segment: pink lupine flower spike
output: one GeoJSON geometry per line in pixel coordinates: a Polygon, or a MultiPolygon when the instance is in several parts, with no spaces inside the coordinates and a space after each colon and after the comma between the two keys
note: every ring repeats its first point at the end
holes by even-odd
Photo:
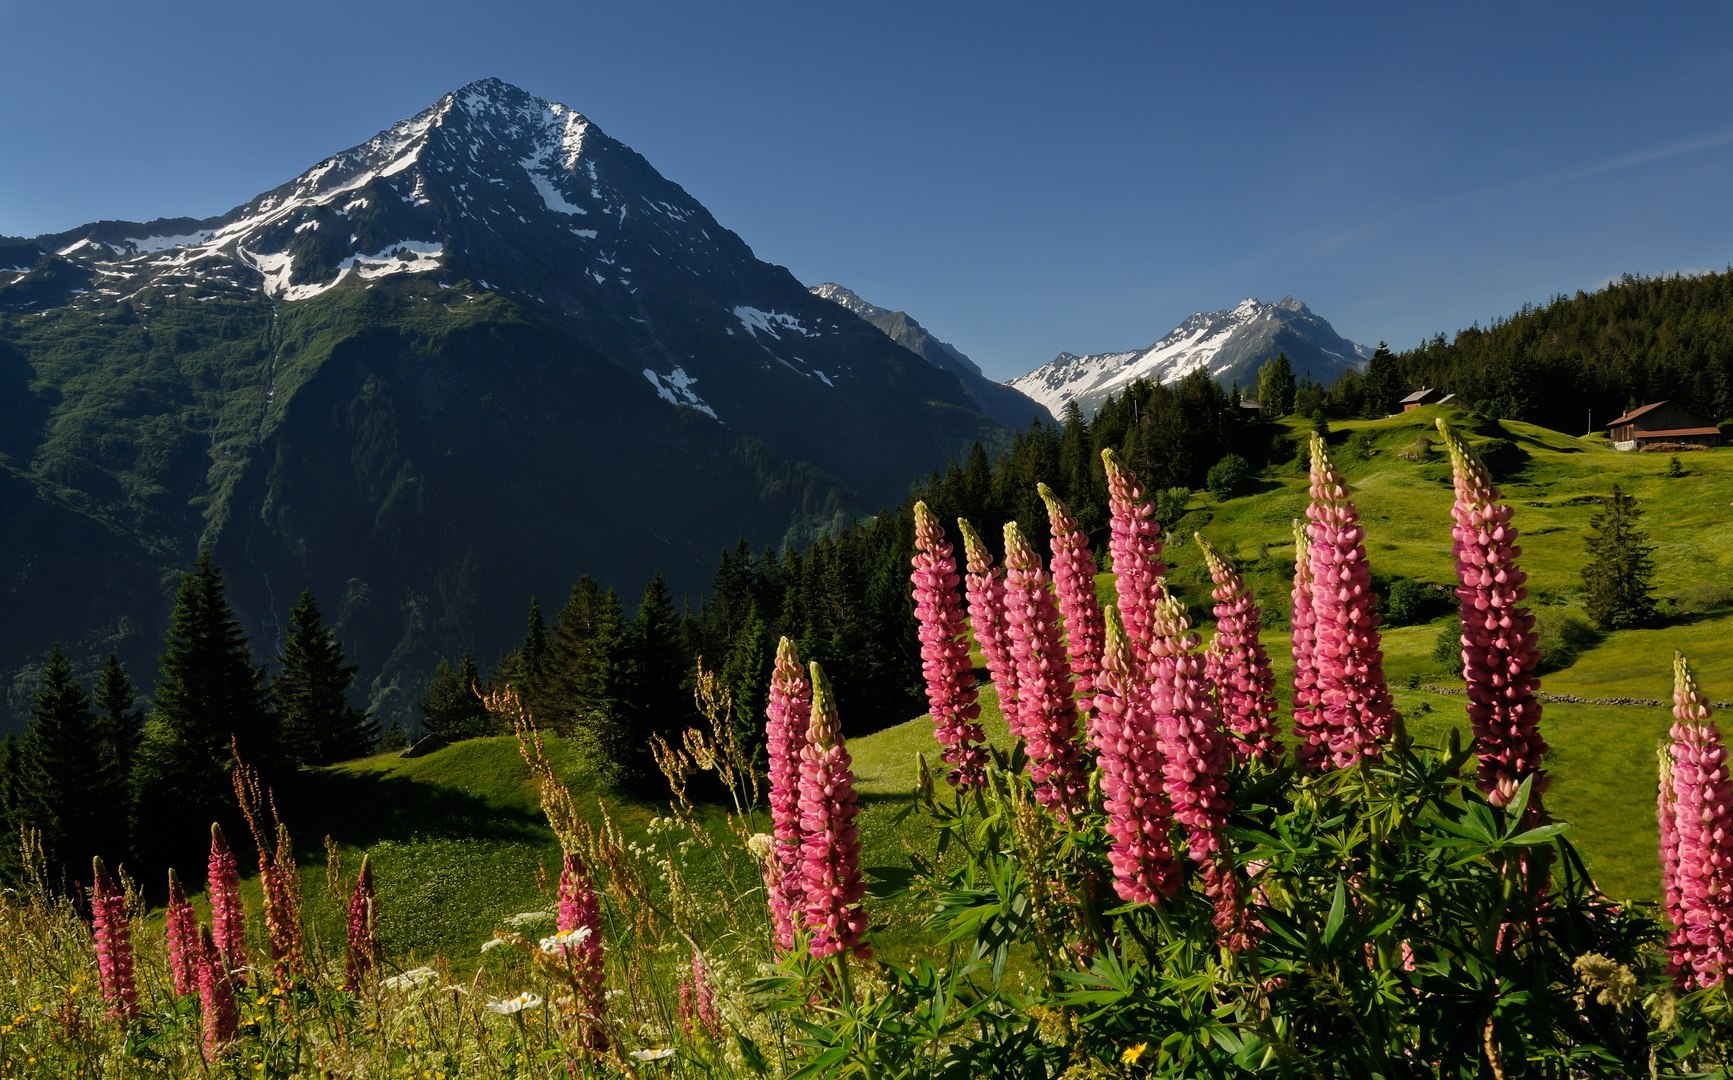
{"type": "Polygon", "coordinates": [[[1123,626],[1139,668],[1150,662],[1151,623],[1154,609],[1162,597],[1167,567],[1161,557],[1160,524],[1153,519],[1153,509],[1137,477],[1110,448],[1101,452],[1109,488],[1110,530],[1109,549],[1123,626]]]}
{"type": "Polygon", "coordinates": [[[812,695],[811,722],[801,755],[800,800],[805,911],[809,955],[821,959],[839,954],[870,958],[873,950],[860,940],[867,924],[860,901],[866,889],[859,865],[861,847],[855,823],[858,810],[852,762],[842,735],[834,695],[819,663],[810,664],[812,695]]]}
{"type": "Polygon", "coordinates": [[[1051,570],[1060,612],[1064,622],[1067,649],[1076,692],[1084,696],[1092,693],[1101,662],[1104,643],[1103,615],[1095,589],[1096,564],[1085,533],[1079,528],[1077,520],[1046,484],[1038,484],[1037,488],[1049,514],[1052,547],[1051,570]]]}
{"type": "Polygon", "coordinates": [[[1261,642],[1261,610],[1237,569],[1199,533],[1193,535],[1206,560],[1214,585],[1216,632],[1206,656],[1206,676],[1216,688],[1218,706],[1223,722],[1234,737],[1230,745],[1237,758],[1273,765],[1281,753],[1273,670],[1261,642]]]}
{"type": "Polygon", "coordinates": [[[978,721],[980,711],[958,585],[959,581],[953,550],[940,523],[922,501],[914,506],[916,553],[913,558],[913,591],[928,702],[943,760],[953,766],[947,780],[956,787],[979,786],[987,758],[985,733],[978,721]]]}
{"type": "Polygon", "coordinates": [[[165,918],[165,934],[168,947],[172,988],[176,995],[190,995],[198,992],[198,969],[202,952],[199,924],[196,914],[175,871],[171,868],[168,872],[169,890],[165,918]]]}
{"type": "Polygon", "coordinates": [[[1540,733],[1541,703],[1537,696],[1540,683],[1533,673],[1540,657],[1534,616],[1519,603],[1527,597],[1526,575],[1518,566],[1517,529],[1511,524],[1512,506],[1500,502],[1501,494],[1480,458],[1439,418],[1436,423],[1452,459],[1455,496],[1452,531],[1460,607],[1463,671],[1467,689],[1469,715],[1479,761],[1477,783],[1493,805],[1506,805],[1524,781],[1533,776],[1530,815],[1539,816],[1539,797],[1549,784],[1541,765],[1549,747],[1540,733]]]}
{"type": "Polygon", "coordinates": [[[1681,986],[1712,987],[1724,981],[1733,958],[1733,782],[1729,776],[1729,751],[1713,719],[1710,705],[1699,689],[1684,656],[1675,653],[1674,724],[1672,728],[1671,767],[1673,776],[1676,849],[1675,887],[1678,892],[1682,934],[1675,937],[1672,966],[1681,986]]]}
{"type": "Polygon", "coordinates": [[[1061,641],[1059,614],[1050,585],[1051,579],[1014,521],[1004,526],[1007,575],[1006,610],[1019,684],[1019,729],[1028,750],[1036,799],[1056,813],[1070,818],[1083,810],[1087,796],[1087,778],[1081,764],[1076,740],[1077,710],[1070,670],[1061,641]]]}
{"type": "Polygon", "coordinates": [[[1132,903],[1154,903],[1177,892],[1183,882],[1171,845],[1172,810],[1164,786],[1163,761],[1147,689],[1134,674],[1135,659],[1115,606],[1105,608],[1105,643],[1094,707],[1093,740],[1103,774],[1102,787],[1108,819],[1106,829],[1113,842],[1109,855],[1119,898],[1132,903]]]}
{"type": "Polygon", "coordinates": [[[94,883],[91,900],[100,989],[110,1017],[123,1022],[137,1018],[140,1010],[134,973],[134,959],[125,899],[117,890],[100,857],[93,859],[94,883]]]}
{"type": "Polygon", "coordinates": [[[780,639],[772,675],[767,708],[766,739],[770,788],[769,797],[773,834],[770,856],[765,861],[765,877],[776,948],[783,953],[793,949],[804,903],[799,792],[801,754],[805,747],[811,712],[811,688],[794,643],[787,636],[780,639]]]}
{"type": "Polygon", "coordinates": [[[994,565],[993,556],[976,531],[967,520],[959,518],[957,523],[964,538],[967,559],[966,590],[969,623],[976,642],[981,649],[1011,735],[1020,736],[1017,718],[1018,687],[1005,610],[1005,589],[1002,570],[994,565]]]}
{"type": "Polygon", "coordinates": [[[1346,481],[1331,458],[1323,437],[1312,434],[1311,503],[1307,509],[1316,642],[1314,655],[1320,702],[1330,739],[1331,760],[1337,768],[1354,764],[1364,758],[1378,758],[1393,726],[1393,703],[1385,681],[1376,606],[1364,545],[1365,533],[1346,481]]]}

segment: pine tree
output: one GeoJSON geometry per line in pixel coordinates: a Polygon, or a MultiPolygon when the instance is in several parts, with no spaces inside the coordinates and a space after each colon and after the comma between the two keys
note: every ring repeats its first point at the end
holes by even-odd
{"type": "Polygon", "coordinates": [[[1380,340],[1363,375],[1363,387],[1365,395],[1364,412],[1367,418],[1377,419],[1395,411],[1401,395],[1402,381],[1397,361],[1385,342],[1380,340]]]}
{"type": "Polygon", "coordinates": [[[540,698],[544,683],[549,650],[547,630],[536,596],[531,596],[527,620],[526,635],[519,649],[513,687],[520,696],[520,700],[535,714],[539,715],[540,698]]]}
{"type": "Polygon", "coordinates": [[[408,747],[409,743],[407,733],[399,721],[394,717],[380,738],[377,747],[378,752],[383,753],[398,752],[408,747]]]}
{"type": "Polygon", "coordinates": [[[1295,404],[1296,383],[1290,362],[1283,352],[1260,367],[1257,385],[1258,398],[1261,412],[1270,417],[1283,417],[1293,412],[1295,404]]]}
{"type": "Polygon", "coordinates": [[[124,790],[112,752],[102,734],[102,720],[92,711],[92,702],[83,685],[77,681],[58,642],[50,647],[22,750],[20,815],[24,823],[41,831],[44,850],[52,869],[78,879],[92,856],[112,856],[126,848],[125,821],[113,812],[124,803],[124,790]]]}
{"type": "Polygon", "coordinates": [[[1586,592],[1585,608],[1592,621],[1603,631],[1648,625],[1656,615],[1651,583],[1654,571],[1653,546],[1637,523],[1642,513],[1635,498],[1614,485],[1610,496],[1602,500],[1603,508],[1591,521],[1592,532],[1584,542],[1591,561],[1582,571],[1586,592]]]}
{"type": "Polygon", "coordinates": [[[350,707],[347,696],[360,665],[344,663],[343,651],[332,630],[324,625],[317,603],[310,591],[303,591],[290,617],[291,631],[279,659],[280,674],[273,684],[286,745],[296,760],[304,764],[324,765],[370,754],[377,737],[377,726],[366,712],[350,707]]]}
{"type": "Polygon", "coordinates": [[[465,649],[457,671],[443,657],[439,662],[424,691],[420,703],[426,730],[452,741],[494,734],[492,718],[475,690],[483,683],[472,651],[465,649]]]}
{"type": "Polygon", "coordinates": [[[4,830],[0,835],[4,840],[0,844],[0,880],[17,881],[21,867],[20,827],[29,824],[24,814],[23,744],[17,737],[16,732],[8,731],[4,743],[0,745],[0,829],[4,830]]]}
{"type": "Polygon", "coordinates": [[[183,575],[161,659],[154,707],[139,740],[133,773],[134,849],[154,870],[172,860],[190,866],[212,821],[219,821],[240,833],[229,773],[233,763],[232,741],[245,763],[256,768],[268,779],[283,769],[280,731],[270,706],[264,671],[252,662],[249,643],[227,603],[222,575],[208,551],[202,552],[197,568],[183,575]]]}
{"type": "Polygon", "coordinates": [[[137,693],[124,667],[113,652],[105,660],[98,678],[95,702],[104,739],[112,749],[122,778],[129,780],[140,732],[143,709],[137,706],[137,693]]]}
{"type": "Polygon", "coordinates": [[[682,629],[663,576],[658,572],[647,585],[635,617],[608,646],[598,669],[599,687],[589,737],[598,765],[610,786],[633,792],[647,792],[657,771],[650,753],[651,734],[671,735],[695,719],[689,658],[682,646],[682,629]]]}

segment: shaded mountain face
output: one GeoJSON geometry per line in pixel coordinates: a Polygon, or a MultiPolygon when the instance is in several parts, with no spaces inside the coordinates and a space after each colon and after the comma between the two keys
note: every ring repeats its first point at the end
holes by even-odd
{"type": "Polygon", "coordinates": [[[831,281],[810,288],[812,293],[841,305],[879,329],[894,341],[925,359],[934,366],[957,376],[971,400],[983,412],[1013,427],[1026,427],[1033,418],[1048,423],[1055,418],[1048,408],[1015,389],[987,378],[975,362],[952,345],[936,338],[908,313],[886,309],[870,303],[848,288],[831,281]]]}
{"type": "Polygon", "coordinates": [[[0,668],[10,680],[9,712],[27,704],[28,670],[54,638],[88,662],[115,648],[147,686],[177,575],[207,545],[226,568],[232,599],[262,650],[274,649],[295,594],[311,587],[361,666],[365,694],[384,719],[408,716],[434,658],[473,644],[483,657],[518,640],[531,593],[551,612],[581,572],[620,588],[629,609],[652,571],[666,572],[677,594],[705,588],[719,551],[744,536],[757,547],[805,540],[903,496],[908,482],[979,439],[998,447],[1009,437],[958,381],[754,254],[686,192],[575,111],[484,79],[219,218],[95,223],[37,239],[0,239],[0,479],[17,511],[0,524],[0,668]]]}
{"type": "Polygon", "coordinates": [[[1290,295],[1277,303],[1263,304],[1251,297],[1229,310],[1195,313],[1147,349],[1080,356],[1067,353],[1008,384],[1060,414],[1068,401],[1076,400],[1085,415],[1093,415],[1103,402],[1140,378],[1166,385],[1198,370],[1205,370],[1224,387],[1235,381],[1252,396],[1260,366],[1280,353],[1287,354],[1294,372],[1328,384],[1347,370],[1363,368],[1372,351],[1337,334],[1331,325],[1290,295]]]}

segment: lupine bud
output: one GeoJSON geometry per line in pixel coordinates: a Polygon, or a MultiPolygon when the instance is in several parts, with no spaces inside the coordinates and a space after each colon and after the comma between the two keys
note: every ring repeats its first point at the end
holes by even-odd
{"type": "Polygon", "coordinates": [[[1047,508],[1050,523],[1052,556],[1050,565],[1060,613],[1064,621],[1067,651],[1076,691],[1087,698],[1093,691],[1104,645],[1103,617],[1095,586],[1096,564],[1085,533],[1079,528],[1077,520],[1046,484],[1042,483],[1036,487],[1047,508]]]}
{"type": "Polygon", "coordinates": [[[1136,475],[1109,448],[1101,451],[1109,489],[1110,527],[1109,549],[1116,583],[1118,605],[1129,642],[1139,665],[1147,666],[1150,661],[1151,624],[1155,607],[1162,598],[1167,567],[1161,558],[1160,524],[1153,519],[1153,510],[1136,475]]]}
{"type": "Polygon", "coordinates": [[[800,761],[800,800],[805,909],[809,955],[820,959],[840,953],[870,958],[872,950],[859,941],[867,922],[860,902],[866,888],[859,868],[860,843],[855,824],[858,808],[852,762],[843,738],[833,693],[819,663],[810,664],[812,694],[811,723],[800,761]]]}
{"type": "Polygon", "coordinates": [[[212,824],[212,842],[207,871],[207,888],[212,910],[212,935],[225,974],[241,985],[245,984],[246,950],[243,909],[239,893],[239,879],[237,862],[218,825],[212,824]]]}
{"type": "Polygon", "coordinates": [[[569,852],[564,855],[559,885],[556,930],[561,934],[583,932],[564,946],[563,952],[576,988],[576,1003],[582,1016],[585,1044],[594,1050],[606,1049],[609,1043],[605,1021],[606,1007],[605,974],[599,901],[582,859],[575,853],[569,852]]]}
{"type": "Polygon", "coordinates": [[[1324,722],[1314,664],[1316,651],[1315,618],[1312,607],[1312,587],[1310,544],[1302,521],[1295,519],[1292,523],[1294,536],[1295,564],[1290,635],[1293,662],[1293,730],[1296,762],[1303,768],[1329,768],[1329,732],[1324,722]]]}
{"type": "Polygon", "coordinates": [[[1019,684],[1019,728],[1028,751],[1036,799],[1056,813],[1072,816],[1084,809],[1087,795],[1087,779],[1080,761],[1076,741],[1077,713],[1069,667],[1062,644],[1058,609],[1049,586],[1051,579],[1013,521],[1005,525],[1006,610],[1019,684]]]}
{"type": "Polygon", "coordinates": [[[1526,575],[1516,564],[1520,553],[1510,505],[1500,504],[1500,493],[1480,458],[1438,418],[1437,425],[1452,459],[1455,493],[1453,533],[1468,706],[1478,760],[1478,785],[1494,806],[1507,804],[1527,778],[1532,777],[1531,815],[1538,810],[1538,797],[1549,784],[1541,766],[1548,747],[1540,732],[1542,705],[1537,696],[1540,684],[1534,673],[1539,657],[1535,620],[1526,607],[1516,606],[1527,597],[1526,575]]]}
{"type": "Polygon", "coordinates": [[[966,591],[970,626],[976,642],[981,649],[994,684],[1001,710],[1013,738],[1021,735],[1017,722],[1018,693],[1015,661],[1012,655],[1005,611],[1005,589],[1001,570],[996,567],[991,553],[969,522],[959,517],[958,523],[964,539],[967,559],[966,591]]]}
{"type": "Polygon", "coordinates": [[[1094,703],[1093,739],[1103,773],[1102,787],[1108,819],[1106,829],[1114,841],[1109,854],[1117,896],[1131,903],[1154,903],[1175,893],[1183,883],[1169,837],[1172,821],[1154,715],[1150,712],[1148,691],[1134,672],[1136,662],[1115,606],[1105,608],[1105,645],[1094,703]]]}
{"type": "Polygon", "coordinates": [[[359,987],[362,978],[378,958],[379,948],[375,890],[369,855],[364,854],[350,901],[348,931],[348,985],[353,988],[359,987]]]}
{"type": "Polygon", "coordinates": [[[802,834],[800,824],[800,763],[811,718],[811,689],[794,643],[787,636],[780,639],[771,681],[767,711],[766,738],[770,786],[769,799],[775,841],[771,858],[765,861],[765,876],[776,947],[783,952],[793,948],[803,905],[802,834]]]}
{"type": "Polygon", "coordinates": [[[980,712],[958,586],[959,581],[953,551],[939,523],[923,501],[914,506],[916,550],[912,578],[927,697],[943,759],[954,767],[947,778],[954,786],[971,787],[982,783],[986,758],[984,730],[977,721],[980,712]]]}
{"type": "Polygon", "coordinates": [[[1202,865],[1205,889],[1216,909],[1215,921],[1223,946],[1235,951],[1248,947],[1243,900],[1234,874],[1232,856],[1225,843],[1225,823],[1233,805],[1227,789],[1232,760],[1229,737],[1219,721],[1198,650],[1199,636],[1192,630],[1185,605],[1163,587],[1163,598],[1152,613],[1151,697],[1164,772],[1164,785],[1175,819],[1185,828],[1189,857],[1202,865]]]}
{"type": "Polygon", "coordinates": [[[175,870],[169,869],[168,874],[169,888],[165,919],[165,927],[172,987],[176,995],[196,994],[198,986],[198,966],[202,952],[198,920],[175,870]]]}
{"type": "Polygon", "coordinates": [[[135,1019],[139,1014],[130,931],[125,899],[115,888],[101,859],[96,857],[93,861],[94,883],[91,899],[95,945],[101,993],[111,1018],[122,1021],[135,1019]]]}
{"type": "Polygon", "coordinates": [[[1382,755],[1381,744],[1389,737],[1393,722],[1393,704],[1383,675],[1376,597],[1372,591],[1364,544],[1365,534],[1346,482],[1330,458],[1325,440],[1315,432],[1312,437],[1311,502],[1307,509],[1316,640],[1315,667],[1324,720],[1330,734],[1332,763],[1339,768],[1382,755]]]}
{"type": "Polygon", "coordinates": [[[1257,759],[1272,766],[1281,753],[1273,670],[1261,642],[1261,612],[1238,570],[1199,534],[1193,533],[1211,573],[1217,631],[1206,656],[1206,676],[1216,688],[1218,705],[1224,726],[1235,736],[1229,745],[1239,760],[1257,759]]]}
{"type": "Polygon", "coordinates": [[[204,1051],[207,1061],[216,1061],[224,1052],[237,1032],[237,1013],[234,989],[229,973],[229,963],[208,929],[202,929],[198,980],[203,1026],[204,1051]]]}
{"type": "Polygon", "coordinates": [[[1733,956],[1733,783],[1729,777],[1729,752],[1711,718],[1713,712],[1699,689],[1684,657],[1676,652],[1671,759],[1675,800],[1677,866],[1675,873],[1684,938],[1674,956],[1682,984],[1708,987],[1722,983],[1733,956]]]}
{"type": "Polygon", "coordinates": [[[1659,781],[1657,799],[1657,820],[1662,871],[1663,905],[1670,927],[1667,939],[1669,954],[1669,972],[1679,986],[1684,986],[1690,969],[1690,948],[1684,929],[1685,917],[1679,877],[1677,802],[1674,773],[1670,748],[1664,744],[1657,749],[1659,781]]]}

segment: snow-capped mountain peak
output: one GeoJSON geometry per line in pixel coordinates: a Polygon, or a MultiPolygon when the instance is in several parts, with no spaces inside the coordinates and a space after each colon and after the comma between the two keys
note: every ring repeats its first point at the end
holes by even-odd
{"type": "Polygon", "coordinates": [[[1146,349],[1085,355],[1064,352],[1049,363],[1008,383],[1058,414],[1074,399],[1088,416],[1108,398],[1140,378],[1164,385],[1201,369],[1223,384],[1236,380],[1243,388],[1255,384],[1257,367],[1280,352],[1287,354],[1296,372],[1310,372],[1315,380],[1328,381],[1346,369],[1360,367],[1371,351],[1343,337],[1296,298],[1291,296],[1267,305],[1250,296],[1231,309],[1195,313],[1146,349]]]}

